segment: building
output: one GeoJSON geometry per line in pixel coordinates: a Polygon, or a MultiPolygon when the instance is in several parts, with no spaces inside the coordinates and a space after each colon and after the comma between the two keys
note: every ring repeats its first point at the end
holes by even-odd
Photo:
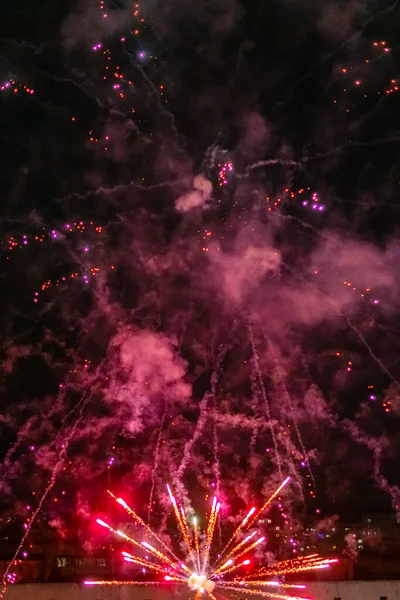
{"type": "MultiPolygon", "coordinates": [[[[11,586],[7,589],[7,600],[144,600],[190,600],[193,596],[189,589],[178,589],[174,587],[156,588],[148,586],[134,586],[99,587],[93,588],[77,584],[23,584],[11,586]]],[[[314,600],[398,600],[400,596],[400,581],[376,581],[372,582],[358,581],[350,582],[330,582],[310,583],[303,595],[314,600]]],[[[242,599],[238,594],[228,595],[224,590],[224,597],[230,600],[263,600],[261,596],[254,595],[246,597],[245,592],[242,599]]],[[[297,590],[295,595],[300,596],[297,590]]]]}

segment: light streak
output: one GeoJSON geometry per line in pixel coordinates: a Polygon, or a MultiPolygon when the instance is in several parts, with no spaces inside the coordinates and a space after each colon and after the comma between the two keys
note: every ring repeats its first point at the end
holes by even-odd
{"type": "MultiPolygon", "coordinates": [[[[241,530],[247,523],[251,517],[254,513],[256,509],[255,507],[252,507],[245,517],[235,530],[230,539],[224,548],[222,552],[223,555],[227,550],[238,534],[241,530]]],[[[245,542],[241,542],[242,545],[245,542]]]]}
{"type": "Polygon", "coordinates": [[[231,550],[230,554],[233,555],[244,545],[253,537],[256,535],[257,535],[257,531],[253,531],[252,533],[245,538],[231,550]]]}
{"type": "Polygon", "coordinates": [[[115,529],[101,519],[96,519],[96,522],[101,526],[105,528],[119,536],[122,537],[133,544],[139,547],[140,547],[140,544],[135,540],[123,532],[115,529]]]}
{"type": "Polygon", "coordinates": [[[164,578],[165,581],[172,582],[186,583],[186,579],[185,579],[181,577],[175,577],[166,575],[164,578]]]}
{"type": "Polygon", "coordinates": [[[300,589],[306,589],[306,586],[301,584],[288,584],[280,583],[279,581],[275,581],[251,580],[246,580],[246,584],[250,585],[254,585],[264,587],[264,586],[279,587],[285,588],[300,589]]]}
{"type": "Polygon", "coordinates": [[[195,517],[194,516],[193,523],[194,537],[195,547],[198,564],[198,568],[200,571],[200,556],[199,539],[197,523],[197,518],[195,517]]]}
{"type": "Polygon", "coordinates": [[[126,552],[122,552],[125,561],[128,562],[134,563],[147,568],[156,572],[163,573],[165,572],[165,569],[146,560],[130,554],[126,552]]]}
{"type": "MultiPolygon", "coordinates": [[[[129,585],[134,586],[138,585],[143,586],[145,582],[141,581],[132,581],[104,580],[87,580],[83,582],[83,585],[88,586],[118,586],[129,585]]],[[[145,585],[162,585],[162,582],[146,582],[145,585]]]]}
{"type": "Polygon", "coordinates": [[[287,477],[283,482],[277,489],[270,497],[256,514],[247,524],[246,528],[249,528],[254,521],[260,517],[260,516],[268,507],[290,481],[291,481],[291,477],[287,477]]]}
{"type": "Polygon", "coordinates": [[[244,528],[256,510],[256,508],[252,507],[243,520],[239,525],[234,532],[230,541],[226,547],[228,547],[230,542],[233,541],[233,538],[236,538],[240,530],[244,528]]]}
{"type": "Polygon", "coordinates": [[[206,571],[208,567],[209,558],[216,522],[220,508],[220,503],[218,502],[216,497],[214,497],[212,507],[211,513],[208,524],[206,535],[206,539],[204,557],[203,571],[206,571]]]}
{"type": "Polygon", "coordinates": [[[271,568],[262,568],[257,571],[257,575],[262,576],[271,576],[282,575],[292,573],[298,573],[312,570],[329,568],[331,564],[338,562],[337,559],[324,559],[316,555],[311,555],[306,557],[284,561],[277,563],[271,568]]]}
{"type": "Polygon", "coordinates": [[[270,598],[278,600],[313,600],[310,598],[303,598],[291,596],[284,595],[271,592],[259,591],[248,589],[246,586],[243,590],[243,587],[237,587],[233,585],[227,584],[222,584],[222,587],[231,590],[251,595],[255,595],[263,597],[270,598]]]}
{"type": "MultiPolygon", "coordinates": [[[[146,542],[142,542],[142,546],[148,550],[158,558],[172,568],[176,570],[177,570],[177,567],[170,558],[163,553],[146,542]]],[[[179,568],[181,568],[180,565],[179,568]]]]}
{"type": "MultiPolygon", "coordinates": [[[[236,564],[234,564],[228,568],[223,568],[222,567],[218,574],[223,574],[224,576],[242,567],[242,566],[246,566],[250,564],[251,560],[247,559],[246,560],[240,563],[236,564]]],[[[228,567],[228,563],[233,563],[233,559],[224,564],[228,567]]],[[[212,576],[216,576],[214,572],[212,576]]]]}
{"type": "Polygon", "coordinates": [[[265,541],[265,536],[262,536],[249,546],[243,549],[236,557],[236,559],[240,558],[242,556],[253,549],[261,543],[265,541]]]}
{"type": "Polygon", "coordinates": [[[169,485],[167,485],[167,490],[174,510],[177,521],[181,531],[182,536],[187,546],[189,553],[192,553],[190,540],[184,524],[182,520],[181,514],[178,508],[175,497],[173,495],[171,489],[169,485]]]}

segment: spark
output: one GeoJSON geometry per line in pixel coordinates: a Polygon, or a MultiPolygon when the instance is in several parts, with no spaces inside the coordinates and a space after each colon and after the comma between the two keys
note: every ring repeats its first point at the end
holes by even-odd
{"type": "MultiPolygon", "coordinates": [[[[246,588],[245,593],[247,594],[276,599],[279,600],[312,600],[309,598],[304,598],[290,596],[279,594],[268,592],[261,591],[257,591],[246,588]]],[[[243,592],[243,588],[230,585],[223,584],[223,587],[234,591],[243,592]]]]}

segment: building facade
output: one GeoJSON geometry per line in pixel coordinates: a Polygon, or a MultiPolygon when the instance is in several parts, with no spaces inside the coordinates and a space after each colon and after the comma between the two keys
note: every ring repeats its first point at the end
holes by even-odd
{"type": "MultiPolygon", "coordinates": [[[[188,590],[179,590],[175,588],[143,586],[134,586],[98,587],[92,588],[77,584],[22,584],[10,586],[7,591],[7,600],[190,600],[194,595],[188,590]]],[[[360,581],[344,582],[314,582],[308,584],[308,588],[304,595],[315,600],[400,600],[400,581],[376,581],[372,582],[360,581]]],[[[230,595],[224,591],[224,597],[230,600],[262,600],[262,598],[254,595],[246,597],[245,591],[242,597],[238,594],[230,595]]]]}

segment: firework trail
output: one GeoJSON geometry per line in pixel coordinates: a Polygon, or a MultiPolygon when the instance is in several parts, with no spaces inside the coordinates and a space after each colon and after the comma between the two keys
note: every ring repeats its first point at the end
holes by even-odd
{"type": "Polygon", "coordinates": [[[127,51],[127,55],[132,65],[141,75],[151,91],[156,104],[159,111],[162,115],[166,116],[171,128],[171,132],[177,141],[179,141],[181,137],[179,134],[176,123],[175,117],[172,112],[167,110],[162,103],[160,98],[159,91],[140,65],[134,57],[127,51]]]}
{"type": "MultiPolygon", "coordinates": [[[[14,471],[18,469],[17,463],[14,468],[11,465],[11,458],[25,440],[34,430],[34,426],[43,421],[43,415],[39,416],[33,416],[19,429],[16,442],[10,448],[6,454],[0,469],[0,471],[6,472],[8,478],[13,475],[14,471]]],[[[46,421],[50,422],[51,417],[58,414],[63,407],[63,402],[65,401],[68,390],[68,384],[63,384],[61,391],[58,394],[57,399],[52,408],[48,412],[45,417],[46,421]]],[[[64,415],[59,426],[62,431],[68,419],[79,407],[81,403],[77,403],[68,413],[64,415]]],[[[0,491],[5,486],[5,475],[3,480],[0,484],[0,491]]],[[[55,439],[53,443],[57,443],[55,439]]]]}
{"type": "Polygon", "coordinates": [[[367,350],[370,355],[382,370],[399,389],[400,387],[400,382],[393,375],[379,357],[375,353],[367,341],[362,333],[342,312],[338,310],[338,314],[343,317],[348,325],[354,332],[361,341],[367,350]]]}
{"type": "MultiPolygon", "coordinates": [[[[130,114],[122,112],[114,107],[110,108],[108,104],[104,102],[101,98],[94,93],[90,92],[84,85],[79,83],[73,79],[65,77],[66,78],[59,78],[53,77],[53,81],[60,83],[68,83],[75,87],[81,91],[89,98],[95,102],[100,108],[108,110],[125,119],[129,118],[130,114]]],[[[131,121],[137,132],[139,134],[141,133],[136,124],[132,121],[131,121]]]]}
{"type": "Polygon", "coordinates": [[[386,492],[391,499],[392,506],[395,511],[398,519],[400,513],[400,488],[396,485],[390,485],[387,479],[382,472],[382,464],[385,442],[383,438],[379,439],[369,436],[361,430],[359,426],[353,422],[347,420],[342,423],[345,430],[347,430],[356,442],[365,446],[372,452],[374,468],[373,469],[373,477],[378,487],[386,492]]]}
{"type": "Polygon", "coordinates": [[[148,513],[148,524],[150,524],[153,500],[155,485],[156,473],[158,468],[160,455],[161,440],[168,407],[167,403],[165,402],[164,410],[163,411],[157,437],[156,445],[154,455],[154,460],[151,478],[151,489],[149,498],[148,513]]]}
{"type": "MultiPolygon", "coordinates": [[[[306,463],[308,471],[312,480],[314,488],[314,492],[316,492],[316,482],[311,467],[309,459],[299,428],[292,400],[286,385],[282,364],[279,362],[277,354],[274,349],[272,341],[266,334],[264,330],[264,334],[268,343],[269,349],[273,359],[280,381],[282,387],[286,398],[296,433],[296,435],[306,463]]],[[[291,456],[290,453],[287,455],[291,456]]]]}
{"type": "Polygon", "coordinates": [[[210,397],[208,393],[206,393],[200,402],[199,406],[200,412],[196,426],[192,436],[186,443],[184,447],[182,459],[176,473],[175,482],[180,492],[184,485],[181,483],[183,475],[189,463],[194,446],[200,437],[205,426],[208,416],[209,401],[210,397]]]}
{"type": "MultiPolygon", "coordinates": [[[[17,439],[13,445],[9,448],[5,456],[1,465],[1,470],[3,471],[10,468],[11,464],[11,460],[14,454],[18,449],[27,436],[30,434],[33,428],[37,421],[38,417],[32,415],[26,422],[18,431],[17,439]]],[[[3,482],[0,485],[0,491],[2,488],[3,482]]]]}
{"type": "MultiPolygon", "coordinates": [[[[255,369],[251,368],[250,378],[251,388],[251,406],[254,417],[254,423],[252,427],[252,432],[249,447],[249,460],[250,460],[254,452],[256,442],[260,427],[258,420],[260,415],[260,410],[259,395],[261,392],[259,389],[258,380],[255,369]]],[[[252,366],[253,368],[253,360],[252,362],[252,366]]]]}
{"type": "Polygon", "coordinates": [[[253,327],[250,321],[248,321],[248,328],[252,349],[253,356],[252,357],[252,365],[254,365],[255,373],[265,408],[270,429],[274,447],[278,471],[280,478],[282,478],[282,473],[281,458],[279,452],[277,441],[271,416],[270,408],[263,381],[263,379],[254,335],[253,327]]]}
{"type": "Polygon", "coordinates": [[[221,350],[217,358],[217,368],[214,372],[211,379],[211,393],[213,409],[212,422],[213,447],[214,461],[212,466],[216,482],[216,494],[219,495],[221,483],[220,458],[219,453],[218,427],[217,408],[217,393],[218,373],[220,372],[222,363],[231,346],[227,346],[221,350]]]}
{"type": "Polygon", "coordinates": [[[301,167],[302,163],[297,161],[280,159],[271,159],[267,160],[259,161],[250,165],[246,167],[245,176],[249,176],[251,172],[256,169],[261,168],[267,166],[277,165],[278,164],[282,166],[290,166],[301,167]]]}
{"type": "Polygon", "coordinates": [[[4,572],[2,583],[3,587],[0,593],[0,598],[4,597],[7,587],[9,573],[19,554],[25,542],[29,535],[33,525],[42,508],[45,501],[56,482],[58,474],[59,474],[66,460],[68,448],[75,435],[78,427],[82,421],[85,409],[92,397],[92,393],[85,394],[75,408],[76,410],[79,406],[79,412],[77,418],[70,431],[65,437],[58,456],[58,459],[51,473],[50,481],[41,498],[36,509],[33,514],[24,534],[12,558],[4,572]]]}
{"type": "MultiPolygon", "coordinates": [[[[206,392],[200,403],[200,412],[194,433],[190,439],[185,445],[181,462],[177,470],[175,482],[180,492],[184,489],[181,481],[190,459],[193,449],[196,443],[200,437],[203,431],[209,415],[208,411],[210,402],[211,401],[215,404],[216,388],[220,373],[220,369],[223,358],[227,351],[227,347],[221,351],[217,358],[217,363],[211,377],[211,387],[209,392],[206,392]]],[[[215,447],[216,452],[215,460],[218,460],[218,448],[215,447]]],[[[214,473],[219,474],[219,465],[214,468],[217,469],[214,473]]],[[[215,416],[213,420],[215,421],[215,416]]]]}
{"type": "Polygon", "coordinates": [[[212,423],[213,443],[213,447],[214,461],[212,466],[216,482],[216,494],[218,495],[220,490],[221,480],[220,462],[219,451],[218,428],[216,416],[217,409],[216,402],[216,398],[214,394],[213,403],[213,419],[212,423]]]}

